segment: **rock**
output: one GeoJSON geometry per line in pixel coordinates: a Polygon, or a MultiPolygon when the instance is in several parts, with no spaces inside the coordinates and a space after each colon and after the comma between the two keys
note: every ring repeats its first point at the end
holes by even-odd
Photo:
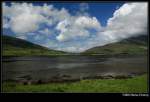
{"type": "Polygon", "coordinates": [[[116,78],[114,79],[125,79],[129,77],[125,75],[118,75],[114,77],[116,78]]]}
{"type": "Polygon", "coordinates": [[[114,77],[110,76],[103,76],[103,79],[112,79],[114,77]]]}
{"type": "Polygon", "coordinates": [[[38,80],[37,83],[38,84],[42,84],[43,83],[42,80],[38,80]]]}
{"type": "Polygon", "coordinates": [[[70,78],[72,76],[68,75],[64,75],[66,74],[62,75],[61,77],[70,78]]]}

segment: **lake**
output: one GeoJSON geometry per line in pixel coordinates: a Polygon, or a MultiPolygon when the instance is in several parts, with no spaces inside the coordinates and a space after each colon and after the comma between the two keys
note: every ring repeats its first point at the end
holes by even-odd
{"type": "Polygon", "coordinates": [[[36,57],[3,57],[2,60],[2,79],[3,81],[14,80],[44,80],[61,79],[59,78],[68,79],[76,79],[88,77],[102,76],[115,75],[133,75],[145,73],[147,72],[147,56],[130,56],[110,57],[106,57],[98,55],[96,56],[87,56],[71,55],[67,56],[46,56],[40,57],[42,56],[36,57]]]}

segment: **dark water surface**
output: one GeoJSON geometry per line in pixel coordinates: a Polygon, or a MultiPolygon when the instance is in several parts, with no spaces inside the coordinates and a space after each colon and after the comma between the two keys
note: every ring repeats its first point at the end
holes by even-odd
{"type": "Polygon", "coordinates": [[[146,73],[147,71],[147,57],[145,56],[116,57],[112,57],[92,56],[51,56],[49,57],[3,57],[2,68],[2,77],[3,81],[10,80],[22,80],[26,79],[31,80],[48,80],[56,78],[76,78],[86,77],[102,75],[124,75],[135,74],[146,73]]]}

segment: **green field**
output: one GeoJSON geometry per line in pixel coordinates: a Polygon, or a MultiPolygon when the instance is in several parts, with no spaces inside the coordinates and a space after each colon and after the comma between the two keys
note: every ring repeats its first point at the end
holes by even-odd
{"type": "Polygon", "coordinates": [[[26,85],[18,84],[10,82],[6,82],[2,84],[2,91],[5,92],[90,92],[107,93],[147,93],[147,87],[148,89],[147,80],[147,75],[145,74],[146,75],[137,76],[133,78],[127,79],[104,79],[82,80],[77,82],[67,83],[52,83],[36,85],[26,85]]]}

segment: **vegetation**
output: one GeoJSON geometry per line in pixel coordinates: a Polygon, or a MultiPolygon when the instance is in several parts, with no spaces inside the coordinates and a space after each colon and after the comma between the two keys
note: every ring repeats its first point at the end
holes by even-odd
{"type": "Polygon", "coordinates": [[[78,81],[80,82],[66,83],[50,83],[46,84],[32,85],[24,85],[11,82],[6,82],[2,84],[2,91],[5,92],[91,92],[108,93],[147,93],[148,84],[147,79],[147,74],[140,76],[133,77],[135,78],[125,79],[95,79],[89,80],[91,79],[84,80],[78,81]]]}
{"type": "MultiPolygon", "coordinates": [[[[147,75],[141,75],[143,76],[138,76],[134,78],[128,79],[87,79],[72,83],[53,83],[34,85],[24,85],[12,82],[6,82],[2,83],[2,91],[5,92],[91,92],[110,93],[146,93],[148,88],[147,81],[147,75]]],[[[71,54],[62,51],[58,51],[52,50],[46,48],[32,43],[27,41],[7,36],[2,36],[2,55],[5,56],[30,56],[57,55],[62,55],[71,54]]],[[[88,50],[78,55],[92,55],[96,54],[111,55],[125,54],[130,55],[134,55],[138,54],[139,55],[143,54],[147,54],[147,41],[148,40],[144,39],[148,37],[138,37],[140,38],[135,38],[127,39],[117,43],[110,44],[100,47],[96,47],[88,50]]]]}
{"type": "Polygon", "coordinates": [[[125,54],[130,55],[141,54],[139,55],[147,54],[147,40],[148,42],[147,36],[143,36],[135,37],[123,40],[123,41],[106,45],[104,46],[92,48],[84,52],[79,54],[69,53],[61,51],[52,50],[41,46],[39,45],[34,44],[30,42],[16,38],[4,35],[2,37],[2,55],[5,56],[30,56],[53,55],[67,55],[71,54],[78,55],[92,55],[97,54],[108,55],[112,55],[125,54]]]}
{"type": "Polygon", "coordinates": [[[67,54],[66,52],[60,51],[51,50],[47,48],[43,47],[39,45],[34,44],[30,42],[16,38],[4,35],[2,37],[2,55],[5,56],[32,56],[39,55],[37,56],[44,55],[60,55],[67,54]]]}
{"type": "Polygon", "coordinates": [[[148,42],[147,36],[144,35],[144,36],[133,37],[128,39],[123,40],[120,42],[114,43],[99,47],[92,48],[82,53],[83,54],[88,55],[86,54],[91,55],[95,54],[114,55],[122,54],[131,55],[136,55],[136,54],[140,55],[147,54],[147,50],[148,42]]]}
{"type": "Polygon", "coordinates": [[[117,43],[113,44],[110,44],[102,47],[98,47],[90,49],[83,53],[82,54],[86,55],[95,54],[110,55],[124,54],[128,55],[139,54],[146,54],[147,52],[147,46],[134,44],[126,44],[117,43]]]}

